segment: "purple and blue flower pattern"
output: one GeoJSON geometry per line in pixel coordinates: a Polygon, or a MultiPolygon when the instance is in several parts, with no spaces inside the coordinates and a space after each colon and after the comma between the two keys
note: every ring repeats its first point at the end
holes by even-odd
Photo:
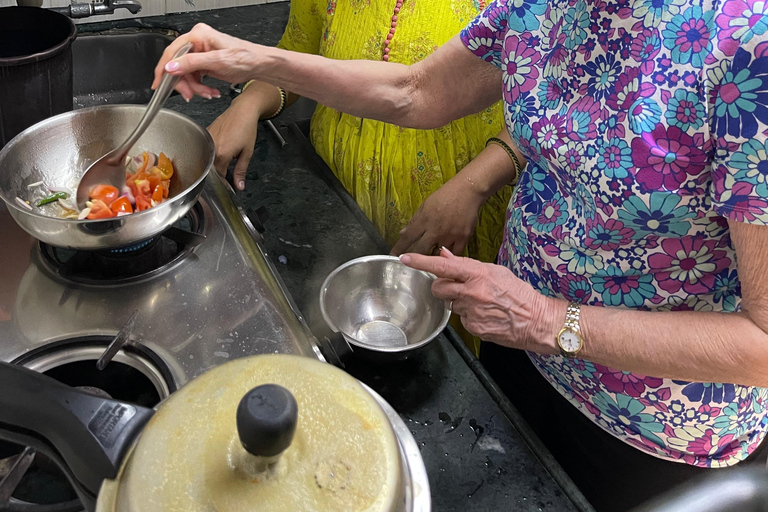
{"type": "MultiPolygon", "coordinates": [[[[529,162],[510,204],[499,260],[542,293],[590,305],[661,311],[740,311],[741,289],[727,220],[768,225],[768,3],[761,0],[518,0],[496,0],[461,33],[462,41],[474,54],[502,69],[506,122],[511,135],[529,162]]],[[[633,374],[581,360],[530,354],[533,362],[554,387],[607,432],[654,456],[704,467],[723,467],[742,461],[762,440],[768,426],[768,389],[729,384],[686,382],[633,374]]]]}

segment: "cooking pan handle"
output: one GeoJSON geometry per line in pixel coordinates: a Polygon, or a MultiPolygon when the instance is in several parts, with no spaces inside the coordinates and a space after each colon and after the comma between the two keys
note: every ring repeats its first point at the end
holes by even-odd
{"type": "Polygon", "coordinates": [[[60,465],[87,507],[91,509],[103,480],[115,478],[125,456],[141,430],[153,414],[153,410],[113,400],[106,400],[72,388],[44,375],[13,364],[0,363],[0,439],[34,448],[48,455],[60,465]]]}

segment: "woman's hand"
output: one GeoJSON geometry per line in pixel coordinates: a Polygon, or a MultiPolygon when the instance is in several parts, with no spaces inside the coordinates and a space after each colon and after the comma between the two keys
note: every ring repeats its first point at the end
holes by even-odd
{"type": "Polygon", "coordinates": [[[463,252],[477,225],[479,209],[486,199],[475,191],[463,176],[457,175],[424,200],[406,227],[400,233],[400,237],[392,249],[391,254],[398,255],[407,252],[430,254],[435,247],[443,246],[458,254],[463,252]]]}
{"type": "Polygon", "coordinates": [[[452,311],[461,317],[462,323],[470,333],[484,340],[515,348],[550,354],[557,354],[555,338],[562,320],[559,316],[558,301],[541,295],[529,284],[516,277],[510,270],[502,266],[454,256],[444,247],[439,257],[410,254],[401,255],[401,261],[410,267],[435,274],[438,278],[433,284],[432,291],[435,296],[452,304],[452,311]]]}
{"type": "Polygon", "coordinates": [[[250,61],[252,54],[258,45],[221,33],[204,24],[198,24],[188,33],[180,36],[167,47],[155,69],[152,89],[157,88],[164,71],[181,77],[176,89],[186,100],[190,100],[195,94],[208,99],[219,96],[218,90],[202,84],[201,79],[203,74],[232,83],[243,83],[253,78],[253,67],[250,61]],[[172,60],[173,55],[187,42],[194,43],[192,52],[176,60],[172,60]]]}
{"type": "Polygon", "coordinates": [[[238,104],[238,97],[228,109],[217,118],[208,128],[216,146],[215,167],[221,176],[225,176],[229,165],[233,159],[237,159],[234,171],[233,180],[235,187],[239,190],[245,190],[245,175],[254,150],[259,120],[252,107],[244,102],[238,104]]]}
{"type": "Polygon", "coordinates": [[[207,128],[214,140],[216,149],[215,166],[220,175],[225,176],[229,165],[233,159],[237,159],[234,171],[233,180],[235,187],[239,190],[244,190],[246,172],[253,153],[256,139],[259,119],[263,116],[276,111],[280,104],[280,92],[275,86],[261,82],[252,82],[242,94],[234,99],[230,107],[207,128]]]}

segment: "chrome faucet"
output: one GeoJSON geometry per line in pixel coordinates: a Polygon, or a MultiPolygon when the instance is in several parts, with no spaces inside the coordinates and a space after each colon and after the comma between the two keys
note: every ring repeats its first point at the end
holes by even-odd
{"type": "MultiPolygon", "coordinates": [[[[141,2],[134,0],[97,0],[90,3],[74,2],[65,7],[54,7],[50,9],[73,18],[86,18],[94,15],[113,14],[115,10],[123,8],[128,10],[133,14],[137,14],[142,8],[141,2]]],[[[42,2],[35,0],[17,0],[18,5],[29,5],[40,6],[42,2]]]]}

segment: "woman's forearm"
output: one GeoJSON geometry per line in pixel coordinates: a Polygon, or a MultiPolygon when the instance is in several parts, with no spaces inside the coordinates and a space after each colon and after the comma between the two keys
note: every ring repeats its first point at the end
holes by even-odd
{"type": "MultiPolygon", "coordinates": [[[[620,370],[656,377],[701,382],[719,382],[768,387],[768,335],[744,313],[696,312],[692,311],[654,312],[592,306],[582,307],[580,324],[585,344],[578,357],[620,370]]],[[[541,352],[556,353],[555,337],[564,324],[567,301],[552,298],[552,308],[548,320],[544,322],[548,327],[539,332],[541,352]]]]}
{"type": "Polygon", "coordinates": [[[489,65],[471,55],[460,43],[452,41],[420,63],[410,66],[388,62],[359,60],[350,61],[336,60],[256,45],[250,53],[254,78],[279,86],[329,107],[359,117],[374,119],[407,127],[427,129],[439,127],[455,119],[481,110],[500,98],[500,90],[496,85],[498,69],[486,69],[489,65]],[[468,77],[469,73],[453,73],[440,63],[452,57],[465,59],[468,66],[481,68],[474,81],[468,77]]]}
{"type": "MultiPolygon", "coordinates": [[[[461,170],[454,179],[465,179],[472,190],[479,195],[483,203],[505,186],[511,184],[518,179],[523,169],[517,169],[515,163],[503,148],[497,144],[488,144],[480,154],[461,170]]],[[[496,137],[506,142],[515,153],[522,167],[526,165],[526,159],[512,141],[505,127],[496,137]]]]}
{"type": "Polygon", "coordinates": [[[309,98],[328,107],[360,117],[374,118],[390,122],[407,116],[410,100],[407,90],[409,75],[408,66],[372,61],[342,61],[329,59],[314,55],[291,52],[277,48],[259,47],[253,52],[254,62],[253,71],[261,80],[309,98]]]}

